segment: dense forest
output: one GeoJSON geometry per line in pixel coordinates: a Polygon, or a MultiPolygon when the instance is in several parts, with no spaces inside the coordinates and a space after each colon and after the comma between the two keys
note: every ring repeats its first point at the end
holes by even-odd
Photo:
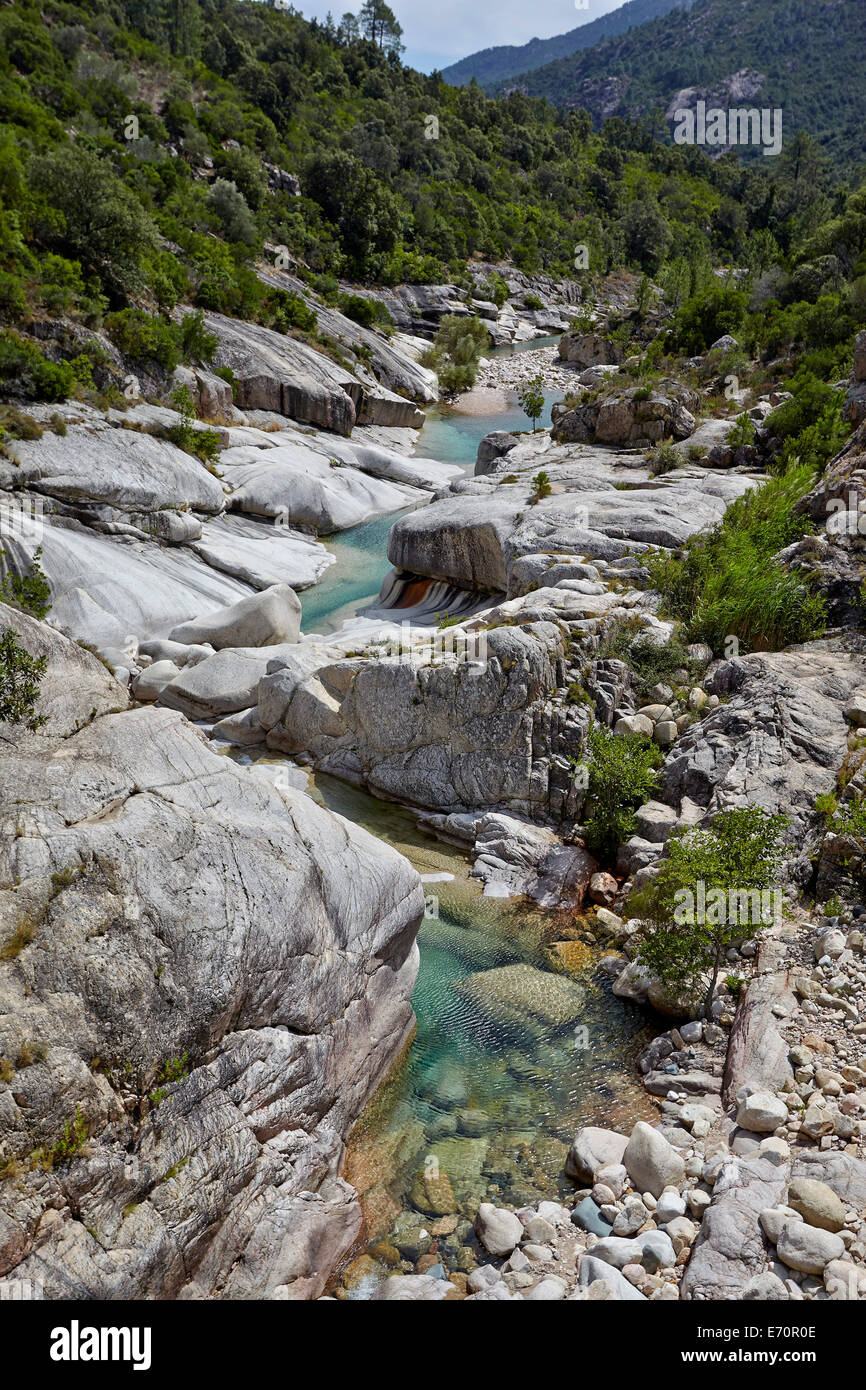
{"type": "Polygon", "coordinates": [[[402,65],[399,28],[387,7],[370,0],[358,16],[323,25],[267,6],[233,0],[104,0],[88,8],[52,1],[9,7],[0,14],[0,216],[2,231],[0,373],[26,379],[34,396],[62,395],[89,372],[87,343],[59,370],[41,365],[39,321],[52,314],[110,330],[128,351],[132,337],[148,336],[150,353],[177,354],[176,330],[164,316],[182,302],[273,325],[285,332],[315,333],[315,318],[300,299],[263,283],[254,270],[266,247],[282,247],[315,294],[335,303],[342,278],[360,285],[450,281],[469,290],[468,258],[508,262],[525,271],[572,276],[575,246],[588,247],[587,295],[598,278],[624,265],[655,278],[674,317],[669,342],[683,351],[700,352],[721,330],[741,333],[748,349],[768,355],[809,348],[822,375],[841,367],[866,303],[866,194],[835,178],[825,157],[807,134],[789,140],[773,165],[744,166],[732,152],[713,161],[697,147],[673,147],[654,138],[653,123],[610,119],[596,132],[586,111],[564,111],[520,93],[491,100],[475,85],[460,90],[402,65]],[[738,266],[750,279],[724,285],[713,270],[738,266]]]}

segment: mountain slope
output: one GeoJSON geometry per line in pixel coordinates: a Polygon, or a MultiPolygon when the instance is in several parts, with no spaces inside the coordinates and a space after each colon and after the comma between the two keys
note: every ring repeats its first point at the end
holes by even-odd
{"type": "Polygon", "coordinates": [[[473,54],[444,69],[442,75],[446,81],[455,86],[467,85],[474,76],[481,86],[504,81],[564,58],[668,13],[675,8],[689,8],[696,0],[628,0],[622,6],[594,20],[587,22],[564,34],[545,39],[534,38],[524,45],[500,45],[473,54]]]}
{"type": "Polygon", "coordinates": [[[866,68],[853,59],[866,43],[866,5],[837,0],[700,0],[688,14],[670,13],[628,33],[522,75],[517,85],[530,95],[543,96],[565,107],[584,107],[598,120],[611,116],[638,116],[660,107],[667,111],[678,105],[691,106],[699,97],[723,106],[741,104],[783,108],[786,135],[806,127],[839,162],[862,162],[866,156],[862,120],[866,91],[866,68]]]}

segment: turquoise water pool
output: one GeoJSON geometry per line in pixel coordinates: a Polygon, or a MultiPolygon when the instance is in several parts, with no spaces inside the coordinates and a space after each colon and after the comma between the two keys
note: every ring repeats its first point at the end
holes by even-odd
{"type": "MultiPolygon", "coordinates": [[[[378,596],[382,583],[391,568],[387,558],[387,537],[396,517],[404,513],[398,512],[375,518],[324,540],[337,562],[327,570],[319,584],[301,594],[302,612],[302,629],[305,633],[334,631],[345,620],[354,616],[378,596]]],[[[415,448],[417,456],[462,465],[471,475],[476,460],[478,444],[485,435],[495,430],[526,430],[530,424],[514,396],[505,408],[481,415],[462,413],[458,407],[438,406],[430,408],[415,448]]],[[[534,350],[552,344],[558,338],[543,338],[529,343],[492,350],[488,357],[507,356],[534,350]]],[[[545,395],[545,406],[538,428],[549,425],[552,404],[561,397],[561,391],[545,395]]]]}

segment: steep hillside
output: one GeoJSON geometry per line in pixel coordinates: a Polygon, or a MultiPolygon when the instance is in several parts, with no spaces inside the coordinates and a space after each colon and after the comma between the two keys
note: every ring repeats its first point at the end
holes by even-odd
{"type": "Polygon", "coordinates": [[[862,120],[866,83],[861,63],[845,62],[845,81],[840,81],[840,55],[856,55],[866,40],[866,7],[843,0],[755,0],[746,6],[737,0],[701,0],[687,16],[673,12],[619,37],[525,73],[519,80],[521,90],[568,107],[584,107],[598,120],[614,115],[640,117],[655,109],[693,105],[699,97],[723,106],[736,103],[783,109],[786,133],[806,128],[839,164],[861,164],[866,156],[862,120]]]}
{"type": "Polygon", "coordinates": [[[625,4],[595,19],[590,20],[564,34],[544,39],[534,38],[524,45],[502,45],[479,51],[445,68],[442,75],[446,81],[456,86],[467,85],[474,77],[481,86],[500,82],[565,58],[668,13],[675,8],[690,8],[696,0],[628,0],[625,4]]]}

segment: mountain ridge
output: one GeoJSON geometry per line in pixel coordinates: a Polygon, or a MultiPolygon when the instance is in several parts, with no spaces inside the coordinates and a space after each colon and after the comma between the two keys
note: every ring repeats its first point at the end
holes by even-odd
{"type": "Polygon", "coordinates": [[[670,12],[620,36],[490,86],[492,95],[516,88],[529,96],[544,97],[562,107],[587,109],[597,123],[612,116],[636,119],[660,108],[670,113],[674,102],[687,107],[701,98],[723,102],[736,97],[731,87],[743,73],[758,75],[747,104],[784,109],[788,132],[807,128],[839,165],[866,161],[861,115],[866,98],[866,81],[856,64],[848,64],[848,81],[838,82],[838,51],[857,52],[866,41],[866,8],[836,0],[755,0],[747,7],[734,0],[698,0],[686,16],[670,12]]]}
{"type": "Polygon", "coordinates": [[[663,15],[676,8],[690,8],[696,0],[627,0],[624,4],[563,34],[544,39],[535,37],[523,45],[499,45],[476,52],[445,68],[441,74],[445,81],[457,86],[467,85],[473,77],[483,86],[517,77],[627,31],[631,28],[663,15]]]}

